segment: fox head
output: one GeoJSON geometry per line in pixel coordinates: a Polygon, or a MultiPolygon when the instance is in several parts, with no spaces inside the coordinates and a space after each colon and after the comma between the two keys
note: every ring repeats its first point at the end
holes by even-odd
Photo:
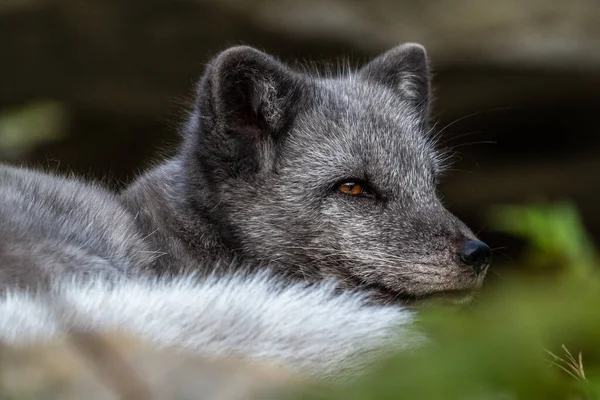
{"type": "Polygon", "coordinates": [[[368,288],[384,301],[413,300],[441,294],[466,293],[480,286],[491,258],[490,248],[476,238],[473,232],[443,206],[436,192],[436,185],[444,167],[443,156],[436,150],[429,123],[430,81],[426,50],[419,44],[403,44],[377,57],[358,70],[337,76],[317,76],[290,68],[269,55],[250,47],[240,46],[223,51],[210,62],[198,86],[195,110],[187,127],[182,153],[186,173],[183,188],[188,203],[212,223],[219,240],[229,249],[244,259],[268,262],[290,274],[312,280],[331,277],[339,279],[344,287],[368,288]]]}

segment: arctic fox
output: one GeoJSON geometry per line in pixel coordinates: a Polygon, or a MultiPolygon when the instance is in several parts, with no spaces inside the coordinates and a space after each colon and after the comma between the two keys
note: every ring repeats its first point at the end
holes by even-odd
{"type": "Polygon", "coordinates": [[[436,183],[443,171],[443,156],[436,151],[429,123],[429,72],[425,49],[417,44],[403,44],[379,56],[359,70],[339,76],[316,76],[287,67],[272,57],[251,47],[233,47],[218,54],[209,64],[198,85],[196,98],[178,154],[145,174],[118,196],[87,182],[9,167],[0,167],[0,282],[5,294],[0,306],[0,338],[13,343],[28,343],[48,339],[71,327],[94,331],[123,329],[163,345],[176,346],[212,355],[238,354],[252,358],[263,358],[318,373],[333,374],[367,359],[384,343],[407,347],[419,340],[406,331],[414,315],[402,305],[433,297],[450,296],[466,297],[482,284],[492,251],[442,205],[436,194],[436,183]],[[55,303],[68,305],[59,317],[49,311],[55,303]]]}
{"type": "Polygon", "coordinates": [[[492,254],[489,247],[476,239],[475,235],[442,205],[436,194],[436,184],[444,169],[444,156],[436,151],[429,123],[429,72],[425,48],[416,44],[403,44],[379,56],[358,71],[340,76],[316,77],[287,67],[272,57],[250,47],[233,47],[219,54],[209,64],[197,87],[196,103],[184,131],[184,139],[176,156],[141,177],[121,194],[123,204],[135,215],[138,228],[158,251],[165,253],[144,267],[159,275],[178,274],[193,260],[242,260],[249,265],[270,262],[280,275],[311,282],[333,277],[345,288],[368,289],[379,302],[409,301],[443,293],[467,293],[481,285],[492,254]]]}

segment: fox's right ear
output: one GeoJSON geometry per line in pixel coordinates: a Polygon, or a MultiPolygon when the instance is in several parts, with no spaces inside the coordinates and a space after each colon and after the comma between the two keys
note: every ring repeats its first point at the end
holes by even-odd
{"type": "Polygon", "coordinates": [[[284,126],[289,114],[291,102],[295,89],[293,72],[274,58],[249,46],[236,46],[223,51],[210,62],[200,83],[198,96],[199,110],[204,122],[211,122],[218,131],[258,138],[274,134],[284,126]]]}
{"type": "Polygon", "coordinates": [[[270,153],[265,153],[279,139],[294,115],[293,110],[297,102],[299,87],[296,74],[273,57],[251,47],[245,46],[237,46],[228,49],[217,55],[208,65],[198,87],[196,103],[196,111],[188,128],[188,144],[198,152],[205,169],[214,173],[220,171],[229,176],[259,171],[265,165],[269,165],[270,153]]]}
{"type": "Polygon", "coordinates": [[[228,49],[217,55],[208,65],[198,87],[195,117],[188,129],[195,151],[200,152],[200,157],[206,169],[214,172],[221,171],[230,176],[242,173],[250,173],[260,170],[263,165],[268,165],[270,154],[264,154],[277,140],[289,124],[294,115],[295,100],[298,96],[299,87],[296,74],[273,57],[251,47],[245,46],[237,46],[228,49]]]}
{"type": "Polygon", "coordinates": [[[360,76],[366,79],[383,85],[392,89],[404,99],[413,103],[419,110],[428,114],[429,107],[430,85],[430,80],[427,53],[425,49],[422,45],[414,43],[405,43],[394,48],[380,55],[364,66],[359,72],[360,76]]]}

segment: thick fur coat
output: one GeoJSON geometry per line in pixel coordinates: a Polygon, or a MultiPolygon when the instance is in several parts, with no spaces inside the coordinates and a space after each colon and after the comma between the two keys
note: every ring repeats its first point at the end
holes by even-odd
{"type": "Polygon", "coordinates": [[[405,331],[414,316],[400,306],[421,299],[451,294],[464,298],[480,286],[490,261],[489,248],[443,206],[436,193],[436,184],[444,169],[444,156],[438,152],[429,124],[430,94],[428,60],[423,46],[407,43],[382,54],[357,71],[335,76],[318,76],[290,68],[269,55],[249,47],[236,47],[223,51],[210,62],[197,88],[197,95],[177,155],[144,174],[119,195],[83,181],[7,166],[0,166],[0,287],[5,293],[0,305],[1,337],[10,342],[45,340],[72,326],[94,331],[122,329],[158,343],[215,355],[234,353],[328,373],[354,365],[352,360],[364,360],[385,342],[407,347],[416,340],[405,331]]]}

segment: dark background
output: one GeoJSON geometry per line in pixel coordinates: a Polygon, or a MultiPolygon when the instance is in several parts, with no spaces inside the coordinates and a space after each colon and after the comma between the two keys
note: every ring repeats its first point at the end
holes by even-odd
{"type": "Polygon", "coordinates": [[[290,61],[330,63],[342,56],[354,66],[403,41],[417,41],[427,46],[435,75],[435,118],[443,132],[442,142],[461,153],[441,188],[447,205],[496,249],[498,262],[518,258],[523,247],[518,239],[490,230],[485,215],[491,205],[524,203],[532,201],[570,200],[580,209],[586,229],[600,242],[600,137],[597,124],[600,111],[600,3],[595,0],[531,0],[513,1],[479,0],[364,1],[350,0],[131,0],[0,0],[0,160],[36,165],[98,177],[117,187],[131,180],[143,168],[169,154],[194,87],[206,61],[218,51],[235,44],[250,44],[290,61]]]}

